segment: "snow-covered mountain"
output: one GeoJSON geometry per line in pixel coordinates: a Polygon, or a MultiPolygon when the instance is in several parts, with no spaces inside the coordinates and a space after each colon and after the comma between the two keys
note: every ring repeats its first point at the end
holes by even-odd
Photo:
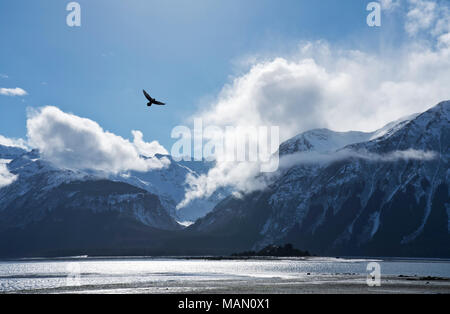
{"type": "Polygon", "coordinates": [[[18,147],[12,147],[0,145],[0,159],[14,159],[19,157],[25,153],[27,152],[23,149],[18,147]]]}
{"type": "Polygon", "coordinates": [[[331,153],[339,149],[349,145],[377,139],[388,134],[393,133],[418,116],[418,114],[414,114],[399,119],[390,123],[378,130],[373,132],[360,132],[356,131],[342,132],[337,132],[326,129],[316,129],[304,132],[288,140],[280,145],[279,154],[283,156],[303,152],[331,153]]]}
{"type": "Polygon", "coordinates": [[[398,120],[375,132],[338,132],[322,129],[305,132],[283,143],[279,150],[282,159],[299,154],[314,154],[333,158],[322,158],[320,162],[297,163],[287,167],[281,167],[272,184],[262,191],[235,198],[219,191],[209,199],[195,202],[180,212],[174,209],[184,196],[186,175],[197,176],[208,171],[213,166],[207,163],[176,162],[168,156],[157,155],[151,158],[167,158],[171,164],[166,168],[145,173],[131,171],[114,176],[59,168],[41,158],[39,152],[0,146],[0,165],[8,181],[6,185],[0,185],[0,256],[17,256],[103,254],[194,254],[222,254],[261,248],[269,244],[282,244],[288,242],[317,254],[450,257],[449,145],[450,141],[449,120],[450,102],[446,101],[423,113],[398,120]],[[177,220],[193,220],[207,214],[187,229],[182,229],[177,220]]]}
{"type": "Polygon", "coordinates": [[[301,134],[281,144],[279,150],[280,156],[288,155],[296,153],[312,151],[321,153],[332,152],[338,149],[354,143],[364,142],[370,139],[375,133],[355,132],[336,132],[326,129],[315,129],[301,134]]]}
{"type": "MultiPolygon", "coordinates": [[[[173,229],[178,225],[168,218],[165,224],[158,220],[162,215],[146,211],[145,207],[133,206],[128,209],[123,203],[136,205],[143,195],[150,194],[145,191],[131,186],[124,188],[126,184],[121,185],[114,182],[79,171],[67,170],[60,169],[41,159],[37,151],[25,152],[7,165],[9,171],[17,177],[14,182],[0,190],[0,211],[1,215],[0,226],[24,226],[42,218],[50,211],[57,210],[63,203],[59,204],[58,199],[63,200],[65,206],[71,202],[92,202],[92,205],[84,204],[94,212],[98,212],[102,210],[117,211],[123,212],[129,210],[131,215],[141,222],[147,225],[164,229],[173,229]],[[90,192],[103,191],[96,197],[90,196],[80,200],[84,190],[90,192]],[[130,190],[134,193],[120,193],[112,189],[111,194],[107,193],[109,187],[115,188],[119,186],[125,190],[130,190]],[[42,202],[51,202],[43,206],[42,202]],[[71,191],[63,194],[63,191],[71,191]],[[89,186],[90,190],[85,187],[89,186]]],[[[162,206],[157,206],[159,211],[167,212],[162,206]]]]}
{"type": "Polygon", "coordinates": [[[159,196],[163,205],[175,219],[181,222],[194,221],[210,212],[219,201],[227,196],[223,191],[217,193],[206,199],[201,199],[195,200],[187,206],[179,210],[175,208],[184,198],[186,187],[186,177],[189,175],[196,177],[207,172],[214,165],[209,162],[186,161],[176,162],[171,156],[163,155],[157,155],[152,158],[167,159],[171,162],[168,167],[147,172],[138,172],[134,171],[110,177],[114,180],[125,182],[141,188],[159,196]]]}
{"type": "Polygon", "coordinates": [[[60,169],[41,159],[37,151],[26,152],[0,146],[0,158],[8,157],[7,169],[16,179],[0,189],[0,256],[30,256],[54,254],[62,254],[68,250],[89,249],[93,252],[109,248],[120,249],[128,246],[142,248],[155,248],[162,244],[157,239],[157,235],[165,230],[180,230],[181,227],[162,204],[158,196],[130,184],[114,181],[84,172],[64,169],[60,169]]]}
{"type": "MultiPolygon", "coordinates": [[[[105,236],[101,231],[103,227],[109,229],[108,222],[114,226],[109,232],[116,229],[126,233],[137,233],[132,237],[140,239],[145,234],[151,235],[157,230],[179,230],[183,228],[182,222],[195,220],[207,214],[217,203],[221,195],[217,193],[208,199],[195,201],[187,207],[177,212],[176,206],[183,198],[186,184],[185,180],[187,175],[197,176],[208,171],[212,165],[205,162],[176,162],[169,156],[157,155],[151,158],[166,159],[170,161],[169,166],[162,169],[146,172],[130,172],[117,175],[85,171],[62,169],[43,159],[37,150],[29,151],[16,147],[8,147],[0,145],[0,234],[9,238],[16,233],[19,238],[28,234],[27,241],[37,236],[34,232],[42,233],[41,228],[53,230],[59,225],[70,225],[74,233],[82,231],[86,234],[92,234],[92,238],[105,236]],[[90,225],[85,219],[97,222],[98,226],[91,226],[93,230],[84,230],[84,225],[90,225]],[[76,221],[72,226],[70,219],[76,221]],[[99,217],[107,220],[103,223],[99,217]],[[194,170],[189,169],[190,164],[194,170]]],[[[0,241],[0,255],[17,252],[10,248],[9,243],[0,241]]],[[[16,246],[24,250],[29,245],[21,243],[16,246]]],[[[66,237],[56,232],[51,237],[62,238],[66,237]]],[[[79,241],[84,240],[80,234],[79,241]]],[[[137,244],[130,239],[133,246],[137,244]]],[[[110,240],[105,240],[101,246],[110,240]]],[[[76,244],[65,243],[69,246],[76,244]]]]}
{"type": "MultiPolygon", "coordinates": [[[[78,171],[61,169],[40,158],[39,152],[34,150],[29,152],[17,147],[9,147],[0,145],[0,159],[3,165],[7,165],[9,172],[17,176],[18,180],[14,185],[17,190],[25,190],[31,185],[30,182],[35,176],[45,174],[48,181],[44,183],[42,187],[47,191],[52,189],[63,183],[67,183],[77,180],[89,180],[108,179],[114,181],[124,182],[147,191],[158,196],[163,206],[169,213],[174,218],[181,221],[195,221],[196,219],[205,215],[215,206],[221,197],[219,193],[208,199],[196,201],[177,212],[176,207],[183,199],[186,186],[185,180],[187,175],[197,176],[206,172],[212,167],[212,164],[207,162],[185,162],[187,161],[178,162],[174,161],[171,156],[157,155],[151,158],[168,159],[170,162],[169,166],[158,170],[154,170],[147,172],[140,172],[132,171],[116,175],[100,174],[88,171],[78,171]],[[190,165],[195,171],[189,168],[190,165]]],[[[14,199],[17,195],[10,192],[9,197],[14,199]]],[[[0,210],[2,205],[7,200],[3,199],[0,202],[0,210]]],[[[6,190],[0,192],[4,194],[6,190]]],[[[22,191],[19,194],[25,193],[22,191]]],[[[7,190],[10,191],[12,187],[7,190]]]]}
{"type": "MultiPolygon", "coordinates": [[[[304,133],[282,144],[279,153],[285,155],[312,151],[341,156],[324,164],[298,164],[283,171],[274,183],[264,191],[251,194],[241,199],[228,198],[220,203],[213,211],[190,228],[191,233],[207,237],[213,235],[222,243],[223,252],[250,249],[258,249],[269,244],[289,242],[318,254],[408,256],[450,256],[450,210],[449,185],[450,101],[441,103],[424,113],[399,120],[374,133],[362,133],[358,132],[338,133],[327,130],[316,130],[304,133]]],[[[205,244],[205,249],[211,249],[215,244],[210,241],[205,244]]]]}

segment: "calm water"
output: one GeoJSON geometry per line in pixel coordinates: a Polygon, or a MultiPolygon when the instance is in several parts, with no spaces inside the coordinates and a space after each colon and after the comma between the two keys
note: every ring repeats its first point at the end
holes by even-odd
{"type": "MultiPolygon", "coordinates": [[[[367,275],[366,268],[368,263],[373,260],[358,260],[319,258],[311,260],[258,260],[238,261],[234,260],[224,261],[169,259],[138,258],[102,259],[79,258],[74,259],[9,261],[0,262],[0,292],[4,292],[67,287],[68,280],[78,280],[83,285],[135,284],[152,282],[195,281],[226,280],[252,280],[260,278],[280,278],[293,279],[302,277],[309,273],[313,275],[356,274],[367,275]]],[[[408,275],[445,277],[450,278],[450,261],[446,260],[374,260],[380,263],[383,275],[408,275]]]]}

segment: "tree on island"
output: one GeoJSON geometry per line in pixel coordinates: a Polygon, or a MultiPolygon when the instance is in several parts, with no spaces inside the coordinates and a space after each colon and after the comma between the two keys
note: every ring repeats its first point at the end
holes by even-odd
{"type": "Polygon", "coordinates": [[[311,256],[309,252],[300,250],[294,248],[292,244],[285,244],[284,246],[270,245],[266,247],[259,251],[247,251],[245,252],[232,254],[233,257],[250,257],[254,256],[259,257],[302,257],[311,256]]]}

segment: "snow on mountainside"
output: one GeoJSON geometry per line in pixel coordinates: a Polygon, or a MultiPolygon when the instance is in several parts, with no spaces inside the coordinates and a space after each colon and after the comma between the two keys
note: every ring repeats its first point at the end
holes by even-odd
{"type": "Polygon", "coordinates": [[[174,161],[171,156],[157,155],[153,158],[166,158],[170,160],[170,165],[166,168],[144,172],[139,172],[133,171],[112,177],[112,179],[119,181],[126,182],[132,185],[139,187],[159,196],[163,205],[169,212],[174,217],[181,222],[188,221],[194,221],[210,212],[217,203],[226,196],[222,191],[217,193],[206,199],[197,199],[187,206],[179,210],[175,207],[184,199],[185,191],[187,186],[185,181],[188,174],[195,177],[207,172],[213,165],[207,162],[188,162],[184,161],[178,162],[174,161]]]}
{"type": "Polygon", "coordinates": [[[0,159],[13,159],[17,158],[26,153],[27,152],[23,149],[18,147],[13,147],[0,145],[0,159]]]}
{"type": "Polygon", "coordinates": [[[394,133],[412,120],[414,120],[419,114],[416,113],[405,117],[403,117],[395,121],[388,124],[382,128],[374,132],[370,140],[373,140],[384,136],[389,134],[393,134],[394,133]]]}
{"type": "Polygon", "coordinates": [[[449,119],[450,101],[441,103],[424,113],[395,122],[372,134],[355,132],[339,133],[326,130],[316,130],[302,134],[281,145],[280,154],[287,154],[308,151],[330,152],[334,149],[367,153],[372,159],[349,155],[345,158],[335,160],[323,165],[298,164],[282,172],[277,181],[264,191],[251,194],[240,200],[229,198],[219,204],[213,211],[190,228],[193,232],[226,236],[229,242],[256,249],[275,243],[291,242],[297,246],[321,254],[354,255],[417,256],[450,257],[449,178],[450,174],[448,161],[450,137],[449,119]],[[435,158],[421,158],[420,151],[435,153],[435,158]]]}
{"type": "MultiPolygon", "coordinates": [[[[21,154],[6,165],[8,169],[16,178],[12,183],[0,188],[0,256],[38,256],[55,254],[59,256],[68,250],[79,253],[80,250],[96,254],[105,250],[109,253],[118,250],[156,248],[161,245],[161,232],[168,230],[178,230],[182,228],[168,213],[157,196],[145,190],[123,182],[116,182],[85,172],[58,168],[41,159],[37,150],[21,154]]],[[[0,151],[5,151],[4,147],[0,147],[0,151]]]]}
{"type": "MultiPolygon", "coordinates": [[[[50,211],[55,210],[62,206],[74,206],[74,201],[81,202],[76,196],[78,192],[74,190],[72,195],[56,195],[54,191],[60,191],[62,186],[76,186],[78,182],[85,182],[85,186],[89,186],[94,190],[99,188],[103,185],[115,188],[112,181],[108,181],[94,175],[83,172],[58,168],[41,159],[37,151],[31,151],[22,154],[7,164],[9,172],[15,175],[17,179],[9,185],[0,189],[0,226],[24,226],[45,217],[50,211]]],[[[146,225],[166,229],[177,229],[177,224],[172,220],[167,218],[165,223],[155,218],[166,216],[164,208],[159,204],[158,210],[165,214],[160,213],[156,216],[149,212],[143,200],[148,192],[129,185],[129,190],[134,192],[119,193],[112,188],[110,196],[105,191],[102,197],[94,198],[86,197],[83,204],[94,212],[101,210],[118,211],[129,210],[136,220],[146,225]],[[128,210],[126,206],[131,206],[128,210]]]]}
{"type": "MultiPolygon", "coordinates": [[[[188,174],[195,176],[208,171],[212,165],[206,162],[176,162],[169,156],[157,155],[153,158],[170,159],[170,164],[167,168],[146,172],[139,172],[133,171],[116,175],[108,176],[112,180],[127,183],[159,196],[163,206],[171,216],[180,221],[193,221],[207,214],[217,203],[221,199],[225,197],[218,193],[205,200],[197,200],[182,210],[177,211],[176,206],[180,203],[184,196],[186,186],[185,179],[188,174]],[[196,170],[191,171],[190,166],[196,170]]],[[[46,177],[46,181],[41,183],[42,191],[48,191],[62,184],[80,180],[87,180],[104,179],[106,174],[98,174],[89,172],[61,169],[40,158],[39,152],[34,150],[29,152],[17,147],[0,146],[0,158],[3,168],[6,163],[9,170],[8,175],[18,178],[13,187],[8,188],[8,192],[14,188],[15,193],[7,192],[0,190],[0,195],[4,195],[0,202],[0,209],[6,205],[7,201],[25,193],[30,190],[35,176],[41,175],[46,177]]]]}
{"type": "Polygon", "coordinates": [[[366,141],[372,137],[374,133],[356,132],[336,132],[326,129],[315,129],[301,134],[281,144],[279,152],[281,156],[302,152],[313,151],[322,153],[334,151],[347,145],[366,141]]]}
{"type": "Polygon", "coordinates": [[[352,144],[360,143],[376,139],[393,133],[418,116],[418,114],[414,114],[402,118],[388,124],[379,130],[372,132],[360,132],[356,131],[342,132],[337,132],[326,129],[316,129],[302,133],[288,140],[280,145],[279,151],[281,156],[302,152],[314,151],[320,153],[333,152],[339,149],[352,144]]]}
{"type": "Polygon", "coordinates": [[[175,233],[173,247],[205,254],[209,252],[224,254],[251,249],[258,249],[267,245],[288,242],[318,254],[450,257],[449,145],[450,141],[449,117],[450,105],[449,101],[441,103],[424,113],[400,119],[375,132],[338,132],[322,129],[305,132],[283,143],[279,149],[281,157],[299,153],[318,153],[328,157],[343,152],[351,152],[329,162],[297,164],[280,170],[276,179],[266,190],[235,198],[219,191],[209,199],[193,202],[189,207],[177,212],[175,207],[184,197],[186,175],[197,176],[208,171],[212,165],[207,163],[176,162],[168,156],[157,155],[152,158],[166,158],[171,161],[167,168],[144,173],[132,171],[112,176],[58,168],[41,158],[38,152],[0,146],[0,159],[14,179],[0,190],[0,256],[32,255],[68,249],[88,248],[94,251],[106,248],[140,248],[144,250],[171,246],[164,242],[162,232],[182,229],[175,220],[193,220],[206,214],[181,234],[175,233]],[[195,234],[193,240],[185,236],[195,234]]]}
{"type": "Polygon", "coordinates": [[[77,254],[97,254],[102,251],[106,254],[148,254],[153,251],[166,252],[163,239],[168,233],[184,228],[176,220],[191,221],[205,214],[214,207],[219,195],[196,202],[182,211],[176,212],[175,207],[184,196],[186,174],[195,176],[208,171],[212,164],[207,163],[192,163],[195,172],[188,167],[191,163],[187,162],[177,163],[168,156],[157,155],[153,158],[170,158],[169,167],[160,170],[141,173],[132,171],[125,174],[112,176],[102,173],[65,169],[59,168],[42,158],[37,150],[27,151],[0,145],[0,202],[0,256],[31,256],[77,254]]]}

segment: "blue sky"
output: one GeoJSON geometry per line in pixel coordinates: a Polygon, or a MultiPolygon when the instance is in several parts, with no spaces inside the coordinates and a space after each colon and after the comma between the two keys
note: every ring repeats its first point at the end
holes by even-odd
{"type": "Polygon", "coordinates": [[[82,27],[70,28],[65,24],[67,12],[65,7],[69,1],[39,0],[0,1],[0,73],[9,76],[0,78],[0,88],[22,88],[29,93],[24,97],[0,96],[0,134],[9,137],[26,137],[26,107],[58,106],[61,110],[97,121],[103,128],[126,138],[131,138],[131,130],[141,130],[148,141],[156,139],[168,148],[173,141],[169,135],[174,126],[185,123],[185,119],[207,104],[209,99],[213,99],[233,75],[246,70],[238,68],[239,60],[247,56],[264,54],[273,55],[287,53],[296,47],[300,41],[322,39],[336,45],[352,48],[378,50],[386,41],[395,42],[403,39],[394,31],[396,21],[382,20],[386,25],[395,25],[381,29],[369,28],[366,23],[366,6],[369,1],[359,0],[331,0],[311,1],[289,0],[232,0],[222,1],[200,0],[193,1],[183,0],[156,1],[142,0],[79,0],[82,10],[82,27]],[[168,107],[147,109],[141,91],[145,87],[151,95],[168,103],[168,107]]]}

